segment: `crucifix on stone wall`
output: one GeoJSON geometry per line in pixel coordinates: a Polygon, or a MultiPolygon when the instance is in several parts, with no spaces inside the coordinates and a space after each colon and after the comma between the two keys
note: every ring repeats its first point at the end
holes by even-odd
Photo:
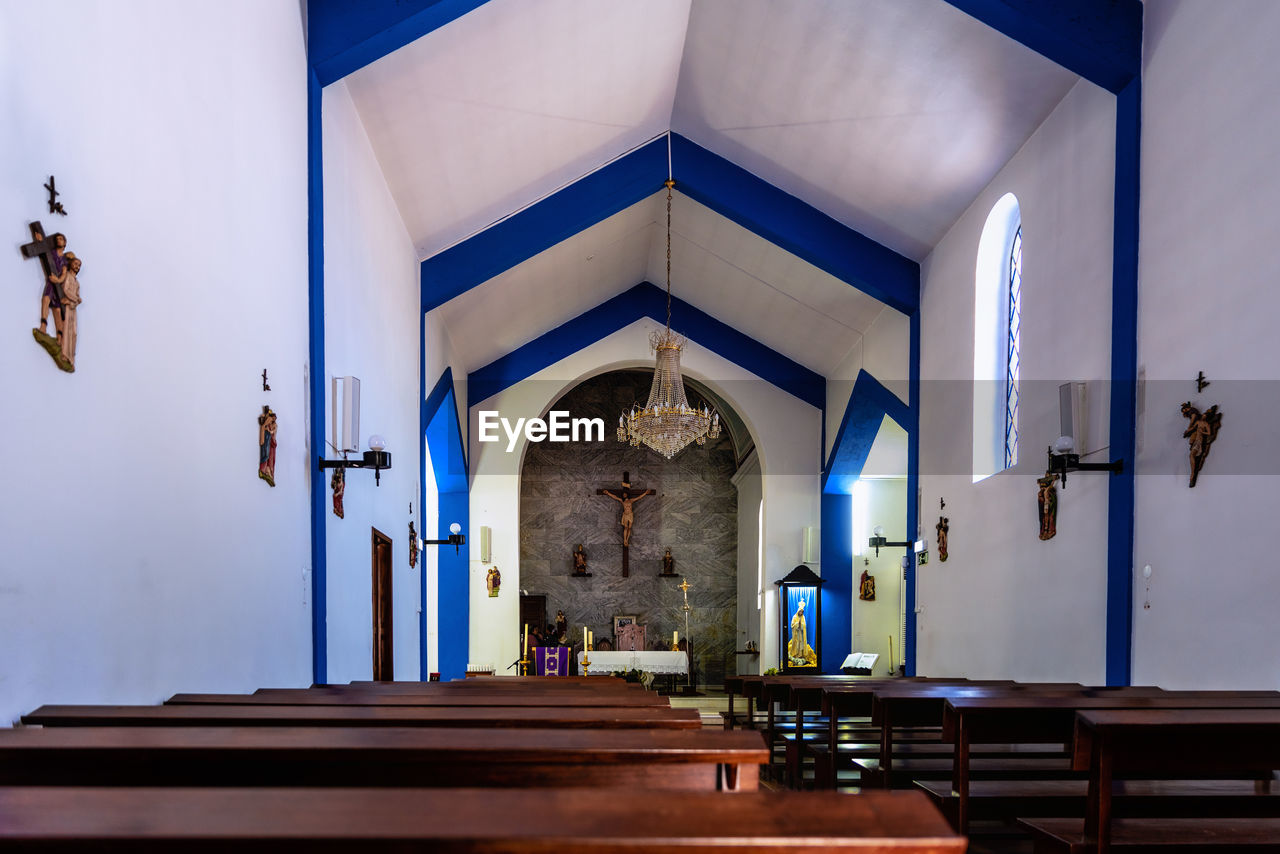
{"type": "Polygon", "coordinates": [[[640,491],[632,495],[629,473],[624,470],[620,493],[616,493],[605,489],[597,489],[597,495],[603,495],[617,501],[621,504],[621,522],[623,541],[622,554],[622,576],[629,577],[629,546],[634,520],[633,505],[646,496],[656,494],[652,489],[640,491]]]}

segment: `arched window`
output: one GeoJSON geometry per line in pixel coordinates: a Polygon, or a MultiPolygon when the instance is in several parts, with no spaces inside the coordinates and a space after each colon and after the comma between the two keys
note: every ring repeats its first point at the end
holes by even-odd
{"type": "Polygon", "coordinates": [[[1018,417],[1020,358],[1020,297],[1022,254],[1022,235],[1020,211],[1016,197],[1010,193],[1000,199],[989,214],[979,242],[975,276],[973,420],[973,478],[974,482],[1016,465],[1018,456],[1018,417]]]}

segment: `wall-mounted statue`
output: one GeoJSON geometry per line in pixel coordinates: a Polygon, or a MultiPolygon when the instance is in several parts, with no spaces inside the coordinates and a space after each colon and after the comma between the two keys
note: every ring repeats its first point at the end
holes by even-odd
{"type": "Polygon", "coordinates": [[[277,417],[273,410],[268,406],[264,404],[262,414],[258,415],[260,457],[258,474],[260,478],[266,481],[270,487],[275,487],[274,476],[278,428],[277,417]]]}
{"type": "Polygon", "coordinates": [[[859,598],[863,601],[875,601],[875,581],[874,576],[870,575],[865,569],[861,576],[859,598]]]}
{"type": "Polygon", "coordinates": [[[1189,487],[1194,488],[1201,469],[1209,453],[1210,447],[1217,436],[1221,425],[1222,415],[1216,403],[1203,413],[1189,402],[1184,402],[1181,406],[1181,414],[1189,420],[1189,425],[1182,437],[1189,439],[1189,456],[1191,468],[1189,487]]]}
{"type": "Polygon", "coordinates": [[[415,529],[414,520],[409,520],[409,564],[411,568],[415,568],[417,562],[419,549],[418,542],[418,536],[415,529]]]}
{"type": "Polygon", "coordinates": [[[37,221],[29,224],[32,241],[19,247],[24,258],[39,258],[44,276],[44,283],[40,301],[40,324],[32,329],[34,339],[45,349],[61,370],[74,373],[77,324],[77,308],[81,301],[78,276],[82,263],[75,253],[67,251],[67,238],[61,232],[46,237],[42,224],[37,221]],[[50,336],[46,330],[50,314],[53,320],[55,335],[50,336]]]}
{"type": "Polygon", "coordinates": [[[332,507],[334,515],[340,518],[344,518],[345,468],[334,468],[331,478],[330,484],[332,491],[332,507]]]}
{"type": "Polygon", "coordinates": [[[499,595],[501,580],[499,569],[495,566],[489,569],[486,576],[486,586],[489,597],[493,598],[499,595]]]}
{"type": "Polygon", "coordinates": [[[582,544],[578,544],[572,554],[574,570],[574,575],[583,575],[587,574],[587,557],[582,544]]]}
{"type": "Polygon", "coordinates": [[[662,558],[662,568],[661,575],[671,577],[676,576],[674,569],[674,559],[671,553],[671,549],[667,547],[662,558]]]}
{"type": "Polygon", "coordinates": [[[1039,485],[1038,496],[1038,504],[1040,525],[1039,538],[1044,541],[1053,538],[1056,534],[1056,519],[1058,502],[1055,484],[1058,478],[1058,474],[1046,472],[1045,476],[1036,480],[1039,485]]]}
{"type": "Polygon", "coordinates": [[[948,517],[940,517],[939,523],[935,527],[936,533],[937,547],[940,561],[945,562],[948,557],[948,543],[949,521],[948,517]]]}

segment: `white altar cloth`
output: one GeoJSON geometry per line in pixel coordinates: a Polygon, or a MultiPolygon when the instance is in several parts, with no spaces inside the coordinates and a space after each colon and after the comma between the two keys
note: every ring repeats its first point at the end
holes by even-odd
{"type": "Polygon", "coordinates": [[[614,672],[636,670],[659,674],[686,674],[688,670],[688,662],[686,653],[682,651],[592,651],[588,653],[590,664],[585,670],[582,665],[584,653],[578,652],[579,673],[589,675],[606,675],[614,672]]]}

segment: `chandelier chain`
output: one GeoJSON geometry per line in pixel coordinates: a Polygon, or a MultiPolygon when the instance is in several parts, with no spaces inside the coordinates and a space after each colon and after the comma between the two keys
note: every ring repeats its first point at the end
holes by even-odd
{"type": "Polygon", "coordinates": [[[665,183],[667,188],[666,205],[667,222],[666,227],[666,274],[667,296],[667,317],[666,328],[670,333],[671,321],[671,253],[672,189],[675,181],[669,177],[665,183]]]}

